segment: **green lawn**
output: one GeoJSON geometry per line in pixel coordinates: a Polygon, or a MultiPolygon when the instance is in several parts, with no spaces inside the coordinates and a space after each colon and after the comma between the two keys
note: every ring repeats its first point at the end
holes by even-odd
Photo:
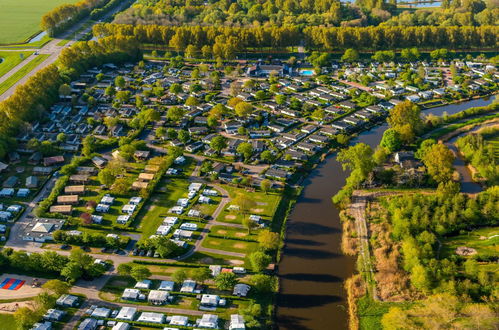
{"type": "Polygon", "coordinates": [[[12,314],[0,314],[0,324],[2,324],[2,327],[0,327],[4,330],[16,330],[17,328],[16,323],[15,325],[15,320],[12,314]]]}
{"type": "Polygon", "coordinates": [[[9,71],[21,62],[32,54],[33,53],[28,51],[18,52],[16,51],[12,52],[4,51],[0,51],[0,77],[7,73],[9,71]],[[23,56],[23,58],[20,57],[21,53],[23,56]]]}
{"type": "Polygon", "coordinates": [[[0,94],[2,94],[15,84],[15,83],[21,79],[27,74],[30,72],[37,66],[50,56],[49,54],[40,54],[21,68],[20,70],[6,80],[1,84],[0,85],[0,94]]]}
{"type": "Polygon", "coordinates": [[[206,237],[203,241],[202,246],[208,248],[226,251],[246,254],[255,251],[258,247],[258,243],[232,239],[225,239],[210,237],[206,237]]]}
{"type": "Polygon", "coordinates": [[[41,17],[52,9],[63,4],[78,2],[75,0],[46,0],[42,1],[38,0],[24,0],[20,1],[16,0],[2,0],[0,3],[0,31],[3,31],[0,35],[0,44],[15,43],[20,43],[24,42],[29,38],[37,33],[40,29],[41,17]]]}
{"type": "MultiPolygon", "coordinates": [[[[281,198],[280,193],[270,193],[266,194],[258,191],[252,192],[244,189],[226,185],[222,186],[228,191],[231,199],[235,198],[239,194],[243,194],[252,199],[256,202],[256,207],[252,209],[250,213],[252,214],[261,216],[263,220],[271,221],[281,198]]],[[[221,212],[216,221],[230,223],[241,223],[244,216],[241,212],[227,209],[230,207],[231,203],[229,203],[223,212],[221,212]]]]}
{"type": "Polygon", "coordinates": [[[223,236],[229,238],[233,238],[252,239],[256,240],[257,238],[257,230],[253,230],[248,236],[247,230],[243,228],[238,228],[226,226],[212,226],[210,230],[211,233],[215,235],[223,236]]]}
{"type": "Polygon", "coordinates": [[[477,250],[478,255],[483,257],[496,256],[499,252],[499,227],[486,227],[471,231],[468,233],[461,235],[449,237],[444,239],[443,242],[442,254],[447,257],[448,256],[455,255],[455,251],[457,247],[464,246],[472,248],[477,250]]]}

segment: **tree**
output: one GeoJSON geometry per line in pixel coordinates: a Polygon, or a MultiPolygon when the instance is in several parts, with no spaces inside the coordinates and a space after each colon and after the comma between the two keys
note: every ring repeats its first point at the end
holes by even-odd
{"type": "Polygon", "coordinates": [[[422,160],[424,164],[427,168],[428,172],[432,177],[435,181],[439,183],[444,182],[451,180],[453,172],[453,168],[452,165],[455,157],[451,150],[443,144],[433,144],[423,156],[422,160]]]}
{"type": "Polygon", "coordinates": [[[287,95],[282,94],[278,94],[276,95],[275,96],[275,102],[280,105],[282,105],[286,103],[287,99],[287,95]]]}
{"type": "Polygon", "coordinates": [[[249,217],[244,217],[242,220],[242,225],[247,229],[247,233],[250,234],[251,234],[252,230],[258,226],[258,224],[254,221],[248,218],[249,217]]]}
{"type": "Polygon", "coordinates": [[[191,277],[194,281],[199,282],[203,284],[206,281],[212,277],[211,272],[209,268],[205,267],[198,267],[200,268],[196,268],[191,271],[191,277]]]}
{"type": "Polygon", "coordinates": [[[274,292],[277,288],[277,283],[276,278],[273,277],[269,275],[257,274],[256,275],[252,275],[250,278],[250,282],[253,286],[258,292],[265,293],[274,292]]]}
{"type": "Polygon", "coordinates": [[[266,195],[270,189],[272,185],[272,182],[270,180],[266,179],[265,179],[261,181],[260,186],[261,190],[265,192],[266,195]]]}
{"type": "Polygon", "coordinates": [[[193,45],[188,45],[185,50],[185,57],[188,58],[195,58],[197,53],[198,53],[198,49],[193,45]]]}
{"type": "Polygon", "coordinates": [[[425,139],[420,145],[418,149],[415,154],[415,157],[421,160],[423,159],[423,158],[433,145],[437,143],[436,142],[434,139],[425,139]]]}
{"type": "Polygon", "coordinates": [[[66,141],[66,134],[61,132],[61,133],[58,134],[56,138],[56,141],[60,143],[62,143],[66,141]]]}
{"type": "Polygon", "coordinates": [[[133,266],[130,271],[130,276],[134,278],[137,281],[142,281],[148,278],[152,275],[151,271],[146,267],[145,266],[135,265],[137,266],[133,266]]]}
{"type": "Polygon", "coordinates": [[[256,203],[255,201],[244,194],[239,194],[233,199],[233,204],[238,206],[240,211],[244,214],[248,214],[251,210],[252,209],[256,207],[256,203]]]}
{"type": "Polygon", "coordinates": [[[117,76],[115,79],[115,85],[121,89],[122,89],[126,86],[126,82],[123,76],[117,76]]]}
{"type": "Polygon", "coordinates": [[[398,330],[407,329],[414,330],[418,329],[414,323],[410,319],[405,311],[398,307],[391,307],[388,312],[382,316],[381,322],[383,329],[390,330],[398,330]]]}
{"type": "Polygon", "coordinates": [[[123,264],[119,264],[117,268],[118,274],[122,275],[123,276],[129,276],[131,273],[132,266],[130,264],[126,263],[121,263],[123,264]]]}
{"type": "Polygon", "coordinates": [[[35,311],[27,307],[20,307],[15,311],[13,315],[17,325],[18,329],[27,329],[32,327],[34,323],[38,321],[39,317],[43,316],[42,315],[38,315],[35,311]]]}
{"type": "Polygon", "coordinates": [[[400,149],[402,144],[401,141],[399,132],[392,128],[389,128],[384,132],[380,145],[385,148],[389,150],[388,151],[392,152],[396,151],[400,149]]]}
{"type": "Polygon", "coordinates": [[[219,119],[227,112],[227,108],[222,104],[217,104],[209,111],[209,115],[219,119]]]}
{"type": "Polygon", "coordinates": [[[343,170],[351,169],[352,171],[359,170],[362,175],[366,177],[369,172],[371,172],[375,165],[372,158],[373,154],[373,149],[368,145],[363,143],[359,143],[355,145],[343,150],[339,152],[337,157],[338,161],[342,163],[343,170]]]}
{"type": "Polygon", "coordinates": [[[194,96],[190,96],[190,98],[189,96],[185,102],[185,105],[191,107],[193,107],[199,105],[199,100],[195,97],[194,96]]]}
{"type": "Polygon", "coordinates": [[[190,140],[190,135],[188,131],[184,130],[180,130],[179,132],[178,130],[178,139],[185,144],[186,143],[190,140]]]}
{"type": "Polygon", "coordinates": [[[171,93],[176,95],[182,92],[182,86],[178,83],[174,83],[170,86],[169,90],[171,93]]]}
{"type": "Polygon", "coordinates": [[[404,143],[408,144],[412,142],[417,134],[422,130],[423,126],[423,122],[421,116],[421,111],[419,106],[409,101],[405,101],[396,105],[391,111],[389,116],[387,120],[390,126],[394,129],[399,132],[400,138],[404,143]]]}
{"type": "Polygon", "coordinates": [[[119,195],[124,195],[129,191],[131,184],[130,180],[128,178],[124,177],[116,179],[111,188],[111,192],[116,194],[119,195]]]}
{"type": "Polygon", "coordinates": [[[216,135],[210,142],[210,147],[218,153],[220,153],[222,149],[226,148],[227,146],[227,139],[224,137],[220,135],[216,135]]]}
{"type": "Polygon", "coordinates": [[[252,155],[253,153],[253,148],[251,144],[247,142],[242,142],[244,143],[239,144],[236,150],[238,153],[243,155],[246,162],[252,155]]]}
{"type": "Polygon", "coordinates": [[[246,102],[243,101],[238,103],[235,106],[235,111],[237,116],[242,117],[246,117],[251,114],[253,110],[253,106],[250,104],[246,102]]]}
{"type": "Polygon", "coordinates": [[[176,122],[182,118],[184,114],[184,110],[179,107],[170,107],[167,111],[166,118],[171,121],[176,122]]]}
{"type": "Polygon", "coordinates": [[[172,274],[172,278],[174,282],[179,283],[183,283],[187,278],[187,273],[182,269],[178,269],[172,274]]]}
{"type": "Polygon", "coordinates": [[[54,280],[50,280],[43,284],[42,288],[49,292],[51,294],[55,294],[53,295],[59,296],[63,294],[67,294],[69,292],[70,286],[68,283],[55,279],[54,280]]]}
{"type": "Polygon", "coordinates": [[[258,241],[261,247],[265,250],[276,250],[279,246],[280,242],[280,238],[278,233],[274,232],[272,232],[269,230],[263,230],[259,232],[258,237],[258,241]]]}
{"type": "Polygon", "coordinates": [[[234,273],[228,272],[226,273],[222,273],[215,277],[215,283],[217,288],[221,290],[230,290],[239,282],[236,275],[234,273]]]}
{"type": "Polygon", "coordinates": [[[275,157],[270,150],[264,150],[260,155],[260,159],[265,162],[271,164],[269,163],[273,163],[275,159],[275,157]]]}
{"type": "Polygon", "coordinates": [[[253,271],[258,272],[260,272],[267,268],[270,263],[272,260],[271,256],[268,255],[263,252],[259,251],[255,251],[249,255],[249,258],[253,271]]]}
{"type": "Polygon", "coordinates": [[[67,84],[62,84],[59,88],[59,95],[63,96],[67,96],[71,95],[71,87],[67,84]]]}
{"type": "Polygon", "coordinates": [[[355,49],[349,48],[351,49],[346,49],[342,57],[341,58],[342,61],[349,62],[353,62],[358,60],[359,58],[359,54],[357,50],[355,49]]]}
{"type": "Polygon", "coordinates": [[[411,273],[411,283],[418,289],[424,292],[427,292],[430,288],[431,284],[426,270],[421,264],[417,264],[412,268],[411,273]]]}
{"type": "Polygon", "coordinates": [[[83,275],[83,271],[81,267],[77,264],[73,262],[69,262],[61,271],[61,276],[65,278],[68,282],[73,283],[83,275]]]}
{"type": "Polygon", "coordinates": [[[113,174],[110,169],[104,168],[106,169],[102,169],[98,174],[98,178],[100,183],[108,187],[112,185],[114,182],[116,178],[113,174]]]}

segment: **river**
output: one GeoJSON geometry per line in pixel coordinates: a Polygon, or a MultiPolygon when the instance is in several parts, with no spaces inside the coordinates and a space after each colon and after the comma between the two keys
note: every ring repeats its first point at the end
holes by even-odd
{"type": "MultiPolygon", "coordinates": [[[[302,330],[308,329],[319,330],[347,329],[347,315],[346,296],[343,286],[344,281],[355,272],[355,259],[342,254],[340,246],[342,232],[338,209],[332,204],[331,199],[343,186],[348,173],[342,170],[341,164],[336,160],[335,154],[330,154],[303,182],[304,189],[289,217],[287,224],[286,243],[281,261],[279,265],[280,291],[277,298],[277,325],[279,329],[302,330]]],[[[441,115],[445,112],[452,114],[471,107],[489,105],[493,98],[472,100],[463,103],[443,106],[425,110],[423,114],[441,115]]],[[[360,134],[351,143],[363,142],[373,147],[378,145],[388,125],[385,123],[360,134]]]]}

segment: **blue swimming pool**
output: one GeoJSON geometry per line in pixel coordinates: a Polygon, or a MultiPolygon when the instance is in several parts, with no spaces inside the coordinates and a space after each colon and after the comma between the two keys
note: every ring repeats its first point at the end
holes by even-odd
{"type": "Polygon", "coordinates": [[[314,70],[310,69],[299,70],[300,75],[307,76],[311,76],[315,74],[314,70]]]}

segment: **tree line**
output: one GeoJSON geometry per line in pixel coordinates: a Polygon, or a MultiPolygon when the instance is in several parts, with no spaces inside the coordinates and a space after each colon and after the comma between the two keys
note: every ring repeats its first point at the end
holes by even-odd
{"type": "Polygon", "coordinates": [[[92,29],[95,36],[134,36],[138,42],[144,44],[165,45],[179,52],[184,51],[189,47],[195,47],[198,53],[204,57],[223,58],[234,58],[237,52],[250,51],[254,49],[275,48],[284,48],[298,45],[303,40],[310,49],[333,51],[351,48],[362,50],[370,50],[397,49],[414,47],[429,49],[446,47],[453,49],[488,48],[497,48],[498,42],[499,26],[472,26],[460,27],[456,26],[442,27],[431,26],[413,27],[398,26],[342,27],[316,27],[312,26],[301,29],[296,26],[271,27],[263,26],[252,27],[196,26],[127,25],[125,24],[96,24],[92,29]]]}
{"type": "Polygon", "coordinates": [[[93,41],[76,43],[72,47],[64,49],[61,53],[57,64],[52,64],[42,69],[17,88],[13,95],[0,103],[0,159],[5,157],[8,152],[16,148],[15,136],[21,132],[29,130],[30,124],[43,118],[45,113],[59,98],[59,89],[64,83],[68,83],[89,68],[111,62],[120,63],[137,60],[141,57],[141,53],[136,42],[133,37],[113,36],[101,39],[97,42],[93,41]]]}

